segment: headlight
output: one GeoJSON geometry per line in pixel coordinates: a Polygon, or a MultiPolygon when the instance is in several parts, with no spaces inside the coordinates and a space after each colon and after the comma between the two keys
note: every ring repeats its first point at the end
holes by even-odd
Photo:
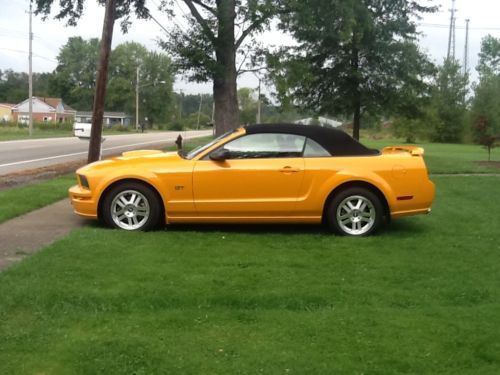
{"type": "Polygon", "coordinates": [[[80,185],[84,188],[89,189],[89,184],[87,179],[86,176],[82,175],[77,175],[79,180],[80,185]]]}

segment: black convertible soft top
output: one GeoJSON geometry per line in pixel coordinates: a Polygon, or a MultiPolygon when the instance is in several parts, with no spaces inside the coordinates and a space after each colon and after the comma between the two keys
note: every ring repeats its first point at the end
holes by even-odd
{"type": "Polygon", "coordinates": [[[333,156],[362,156],[375,155],[380,154],[378,150],[369,149],[351,137],[346,133],[338,129],[313,125],[306,125],[286,123],[277,123],[273,124],[265,124],[245,125],[246,134],[267,133],[280,133],[301,135],[310,138],[315,141],[328,151],[333,156]]]}

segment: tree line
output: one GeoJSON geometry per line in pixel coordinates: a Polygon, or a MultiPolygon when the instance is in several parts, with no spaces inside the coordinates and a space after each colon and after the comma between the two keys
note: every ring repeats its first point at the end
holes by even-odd
{"type": "MultiPolygon", "coordinates": [[[[410,0],[181,0],[190,12],[184,15],[188,26],[179,27],[174,21],[158,43],[170,55],[169,66],[194,81],[213,82],[214,118],[218,134],[237,126],[242,122],[242,106],[238,103],[237,76],[248,71],[265,72],[266,79],[276,87],[276,98],[283,111],[301,111],[345,119],[352,124],[354,138],[358,138],[360,129],[380,119],[393,120],[395,131],[410,140],[424,136],[436,141],[457,143],[463,139],[467,123],[472,124],[475,139],[495,136],[498,132],[495,95],[491,96],[497,89],[498,40],[489,37],[483,41],[479,82],[473,88],[473,99],[468,92],[468,73],[463,71],[457,61],[448,58],[439,66],[435,66],[418,45],[417,21],[423,14],[435,12],[438,8],[424,1],[410,0]],[[295,39],[295,45],[278,48],[265,48],[257,42],[256,35],[269,30],[272,22],[295,39]]],[[[151,13],[143,0],[116,0],[117,19],[121,20],[122,29],[129,27],[131,13],[140,18],[151,18],[151,13]]],[[[61,0],[55,17],[75,24],[83,12],[84,0],[61,0]]],[[[36,13],[48,16],[54,0],[36,0],[36,13]]],[[[159,1],[159,10],[169,17],[175,16],[176,9],[170,0],[159,1]]],[[[109,79],[109,87],[115,84],[124,88],[126,83],[109,79]]]]}

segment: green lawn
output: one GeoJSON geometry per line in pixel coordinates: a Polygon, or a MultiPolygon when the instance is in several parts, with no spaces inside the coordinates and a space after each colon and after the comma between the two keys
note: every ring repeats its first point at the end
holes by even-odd
{"type": "Polygon", "coordinates": [[[500,246],[498,239],[500,200],[492,198],[499,193],[500,176],[492,177],[435,177],[437,198],[431,215],[404,219],[394,222],[377,236],[369,238],[343,238],[328,234],[320,227],[227,226],[205,227],[183,226],[152,233],[128,233],[89,226],[80,230],[0,274],[0,374],[256,374],[398,374],[497,374],[500,367],[500,246]]]}
{"type": "Polygon", "coordinates": [[[68,188],[72,185],[76,183],[75,176],[72,174],[65,176],[59,177],[30,185],[17,187],[5,190],[0,190],[0,223],[12,218],[45,206],[64,198],[68,195],[68,188]]]}

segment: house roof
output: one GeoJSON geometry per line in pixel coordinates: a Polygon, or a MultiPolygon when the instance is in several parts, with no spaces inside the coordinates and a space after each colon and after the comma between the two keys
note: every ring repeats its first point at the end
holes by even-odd
{"type": "Polygon", "coordinates": [[[38,97],[33,97],[45,103],[54,108],[55,108],[60,104],[58,103],[62,103],[65,110],[66,111],[75,111],[76,113],[76,110],[71,107],[63,102],[61,98],[44,97],[40,97],[36,96],[38,97]]]}
{"type": "Polygon", "coordinates": [[[0,106],[9,108],[11,109],[15,107],[16,105],[17,104],[7,103],[0,103],[0,106]]]}

